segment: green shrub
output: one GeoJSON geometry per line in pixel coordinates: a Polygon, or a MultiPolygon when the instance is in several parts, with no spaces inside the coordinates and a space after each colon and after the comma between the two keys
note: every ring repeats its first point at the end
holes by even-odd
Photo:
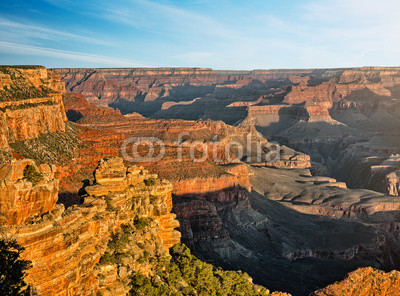
{"type": "Polygon", "coordinates": [[[137,230],[143,230],[148,227],[149,227],[153,219],[142,217],[138,219],[136,219],[134,220],[134,224],[137,230]]]}
{"type": "Polygon", "coordinates": [[[115,210],[114,206],[112,204],[112,199],[110,197],[106,197],[105,199],[106,205],[106,209],[107,211],[111,211],[115,210]]]}
{"type": "Polygon", "coordinates": [[[46,102],[34,103],[27,103],[16,105],[10,105],[3,107],[0,108],[1,113],[2,112],[4,112],[7,110],[11,110],[11,111],[24,109],[33,108],[41,106],[50,106],[57,105],[57,103],[52,101],[44,101],[46,102]]]}
{"type": "MultiPolygon", "coordinates": [[[[34,159],[38,163],[52,163],[64,166],[66,164],[66,160],[77,157],[77,149],[84,146],[81,141],[77,139],[77,135],[79,132],[79,127],[68,121],[65,126],[65,132],[59,131],[52,133],[41,134],[38,138],[15,142],[16,143],[10,143],[11,148],[20,155],[26,158],[34,159]]],[[[83,179],[88,177],[91,175],[86,175],[81,178],[83,179]]]]}
{"type": "Polygon", "coordinates": [[[116,257],[115,258],[114,254],[106,253],[102,255],[99,262],[102,265],[114,264],[118,263],[116,257]]]}
{"type": "Polygon", "coordinates": [[[130,295],[182,295],[235,295],[266,296],[270,295],[268,290],[252,283],[251,278],[245,273],[233,271],[225,271],[219,268],[215,269],[212,265],[202,262],[191,254],[189,249],[184,244],[178,244],[170,249],[171,260],[164,259],[159,261],[157,270],[155,276],[149,278],[136,272],[132,277],[130,295]]]}
{"type": "Polygon", "coordinates": [[[129,224],[123,224],[118,232],[112,234],[107,246],[108,251],[104,253],[100,259],[99,264],[122,264],[124,259],[130,255],[126,253],[126,250],[131,241],[131,236],[134,231],[134,227],[129,224]]]}
{"type": "Polygon", "coordinates": [[[148,179],[145,179],[144,182],[146,186],[154,186],[156,184],[156,180],[152,178],[148,179]]]}
{"type": "Polygon", "coordinates": [[[121,231],[117,233],[115,233],[111,235],[111,239],[108,243],[108,248],[115,251],[116,252],[123,252],[126,248],[126,247],[130,242],[130,237],[134,231],[133,227],[128,224],[126,224],[121,226],[121,231]]]}
{"type": "Polygon", "coordinates": [[[27,165],[24,170],[24,177],[34,185],[36,185],[43,177],[42,173],[38,172],[35,166],[29,165],[27,165]]]}

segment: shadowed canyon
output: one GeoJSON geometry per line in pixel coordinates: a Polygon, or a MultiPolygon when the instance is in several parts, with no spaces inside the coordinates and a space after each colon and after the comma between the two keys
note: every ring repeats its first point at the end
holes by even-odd
{"type": "Polygon", "coordinates": [[[193,273],[216,285],[223,295],[329,295],[361,295],[366,287],[378,295],[398,295],[400,287],[398,269],[400,264],[400,68],[373,67],[340,69],[220,71],[204,68],[155,68],[49,69],[39,66],[1,66],[0,72],[0,231],[3,236],[14,238],[24,249],[20,256],[32,263],[24,279],[39,295],[149,295],[151,290],[163,295],[213,295],[193,280],[180,260],[190,260],[197,269],[193,273]],[[136,155],[131,154],[132,139],[144,139],[155,149],[151,152],[145,144],[136,146],[136,155]],[[156,161],[150,157],[152,153],[164,155],[156,161]]]}

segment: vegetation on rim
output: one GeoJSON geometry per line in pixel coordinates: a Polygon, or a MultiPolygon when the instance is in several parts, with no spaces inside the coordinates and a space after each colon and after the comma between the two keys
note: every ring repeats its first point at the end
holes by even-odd
{"type": "Polygon", "coordinates": [[[141,274],[137,273],[132,276],[131,288],[130,295],[144,296],[169,295],[255,295],[264,296],[271,295],[269,291],[263,287],[253,284],[251,278],[245,273],[238,271],[225,271],[220,268],[215,268],[210,264],[204,263],[191,254],[189,249],[184,244],[178,244],[170,249],[171,259],[161,258],[158,263],[155,275],[151,277],[147,277],[141,274]]]}
{"type": "Polygon", "coordinates": [[[42,173],[38,172],[35,166],[31,165],[27,165],[24,170],[24,177],[34,185],[36,185],[43,177],[42,173]]]}
{"type": "Polygon", "coordinates": [[[38,139],[32,139],[8,144],[16,153],[26,158],[35,159],[39,163],[49,163],[62,164],[77,156],[76,155],[77,147],[84,147],[76,137],[79,131],[79,127],[72,123],[67,122],[65,132],[57,132],[39,135],[38,139]]]}
{"type": "Polygon", "coordinates": [[[4,112],[7,110],[11,110],[11,111],[24,109],[33,108],[41,106],[50,106],[57,105],[57,103],[52,101],[44,101],[46,102],[34,103],[27,103],[16,105],[9,105],[4,107],[0,107],[0,111],[3,112],[4,112]]]}
{"type": "Polygon", "coordinates": [[[25,100],[28,99],[46,97],[55,92],[43,85],[38,88],[31,84],[27,82],[26,78],[22,76],[20,70],[31,69],[40,69],[45,67],[35,66],[0,66],[0,74],[7,75],[11,78],[12,84],[11,82],[10,87],[0,90],[0,102],[15,101],[25,100]]]}

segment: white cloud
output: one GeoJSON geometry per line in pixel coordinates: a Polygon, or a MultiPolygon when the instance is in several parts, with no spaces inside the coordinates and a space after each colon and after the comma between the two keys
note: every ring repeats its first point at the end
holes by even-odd
{"type": "Polygon", "coordinates": [[[71,33],[58,30],[51,29],[40,25],[18,22],[2,17],[0,17],[0,30],[11,32],[15,35],[22,37],[24,36],[30,38],[34,37],[47,40],[70,40],[84,42],[92,44],[105,45],[109,45],[108,43],[102,40],[97,39],[89,37],[71,33]]]}
{"type": "Polygon", "coordinates": [[[117,66],[122,67],[144,67],[148,66],[148,65],[134,61],[127,60],[111,57],[99,55],[89,54],[79,52],[60,50],[50,48],[40,47],[28,45],[5,42],[0,41],[0,52],[9,54],[26,55],[35,55],[53,57],[75,61],[88,62],[97,64],[102,65],[117,66]]]}

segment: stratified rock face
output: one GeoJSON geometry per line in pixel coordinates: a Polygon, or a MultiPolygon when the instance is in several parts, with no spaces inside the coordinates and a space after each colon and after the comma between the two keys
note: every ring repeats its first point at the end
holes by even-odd
{"type": "Polygon", "coordinates": [[[315,292],[311,295],[318,296],[333,296],[337,295],[346,296],[371,295],[382,296],[400,295],[400,274],[398,271],[394,271],[387,273],[369,267],[365,268],[359,269],[349,274],[347,278],[342,281],[336,283],[315,292]]]}
{"type": "Polygon", "coordinates": [[[317,122],[319,121],[334,122],[329,113],[328,109],[324,106],[290,106],[281,104],[283,105],[274,105],[252,106],[248,106],[248,115],[246,121],[251,123],[255,125],[264,126],[274,123],[279,122],[282,118],[286,118],[289,120],[301,120],[309,122],[317,122]]]}
{"type": "Polygon", "coordinates": [[[0,223],[10,225],[22,224],[28,219],[40,213],[44,213],[52,211],[55,207],[58,197],[58,188],[59,180],[53,178],[56,170],[54,166],[42,165],[38,168],[33,160],[25,159],[23,160],[13,160],[0,166],[0,223]],[[33,184],[29,177],[24,172],[29,165],[41,177],[38,177],[37,184],[33,184]]]}
{"type": "Polygon", "coordinates": [[[315,75],[319,79],[326,80],[344,71],[342,70],[278,70],[236,71],[214,71],[210,69],[188,68],[126,69],[53,69],[60,74],[68,92],[77,92],[85,95],[87,100],[101,107],[111,106],[120,109],[123,114],[137,112],[147,117],[160,118],[174,118],[195,120],[205,118],[224,121],[231,124],[243,119],[246,115],[244,108],[249,105],[256,104],[263,98],[272,94],[275,90],[271,91],[271,86],[288,86],[293,84],[288,78],[297,75],[315,75]],[[246,102],[237,103],[238,100],[246,102]]]}
{"type": "MultiPolygon", "coordinates": [[[[271,154],[269,142],[259,134],[253,126],[236,127],[228,125],[221,121],[216,122],[211,120],[201,121],[167,120],[160,120],[141,118],[133,120],[126,116],[122,116],[119,111],[108,108],[100,108],[85,100],[83,96],[78,94],[67,94],[64,98],[67,114],[75,114],[82,131],[77,137],[90,148],[80,148],[78,155],[79,161],[67,169],[61,169],[64,177],[72,178],[78,176],[77,172],[87,171],[95,163],[102,153],[108,151],[109,154],[119,154],[125,140],[143,137],[155,137],[163,141],[165,145],[165,156],[156,162],[143,160],[142,165],[151,170],[158,173],[162,178],[168,178],[174,185],[174,194],[199,193],[217,191],[236,186],[249,187],[248,175],[246,167],[241,165],[238,158],[239,154],[236,144],[230,146],[229,143],[239,143],[243,148],[242,154],[246,162],[254,163],[260,162],[259,166],[269,166],[289,168],[307,167],[311,166],[309,157],[286,147],[280,147],[280,160],[265,161],[265,155],[271,154]],[[190,157],[191,145],[197,141],[195,158],[201,158],[205,153],[207,160],[202,162],[196,162],[190,157]]],[[[75,181],[79,186],[81,179],[75,181]]],[[[141,152],[142,146],[137,149],[141,152]]],[[[146,150],[143,155],[147,154],[146,150]]]]}
{"type": "MultiPolygon", "coordinates": [[[[119,110],[115,110],[111,108],[101,108],[92,103],[88,102],[82,94],[74,93],[69,93],[64,95],[63,100],[68,120],[74,122],[82,124],[93,122],[104,123],[117,122],[122,121],[126,121],[132,117],[127,116],[125,117],[121,114],[119,110]]],[[[136,116],[134,114],[130,116],[136,116]]]]}
{"type": "Polygon", "coordinates": [[[2,66],[0,69],[0,148],[4,149],[9,147],[9,143],[35,138],[42,134],[59,131],[64,131],[66,118],[62,100],[62,94],[65,93],[64,85],[60,80],[59,75],[50,71],[43,67],[14,67],[2,66]]]}
{"type": "MultiPolygon", "coordinates": [[[[150,258],[154,256],[168,256],[168,249],[180,241],[180,233],[173,229],[180,226],[171,212],[172,206],[171,194],[172,188],[171,182],[158,180],[157,176],[137,166],[125,167],[121,159],[111,157],[101,161],[95,173],[96,181],[92,186],[86,187],[87,194],[83,205],[72,207],[65,211],[63,205],[52,206],[51,211],[32,216],[35,212],[23,214],[30,216],[29,223],[9,226],[3,225],[2,229],[6,235],[14,237],[25,249],[22,255],[24,259],[32,261],[32,267],[28,272],[26,281],[31,284],[40,295],[95,295],[99,290],[105,295],[125,295],[129,290],[129,276],[134,272],[151,273],[153,268],[150,258]],[[116,250],[111,248],[110,237],[113,242],[118,233],[126,233],[129,225],[129,260],[117,261],[107,261],[108,256],[117,258],[116,250]]],[[[34,192],[41,192],[43,185],[39,182],[27,194],[27,198],[21,207],[29,207],[32,198],[39,202],[38,198],[49,198],[43,194],[39,196],[34,192]]],[[[12,179],[19,179],[18,170],[14,169],[7,176],[12,179]]],[[[42,167],[43,175],[54,173],[48,168],[42,167]]],[[[58,181],[53,181],[56,193],[58,189],[58,181]]],[[[23,166],[23,162],[16,162],[14,167],[23,166]]],[[[34,165],[33,161],[25,160],[23,161],[34,165]]]]}
{"type": "Polygon", "coordinates": [[[186,194],[174,197],[174,213],[176,213],[181,225],[180,230],[182,234],[182,241],[187,245],[195,249],[195,245],[199,243],[209,243],[215,241],[228,243],[231,239],[230,235],[224,224],[226,223],[220,213],[223,212],[229,213],[232,211],[239,211],[251,208],[247,195],[247,191],[240,187],[236,186],[216,191],[210,191],[202,193],[190,194],[186,194]]]}
{"type": "Polygon", "coordinates": [[[192,85],[206,85],[211,86],[218,78],[211,69],[193,68],[168,68],[128,69],[53,69],[58,72],[66,83],[67,89],[72,92],[78,92],[84,94],[88,100],[99,106],[106,107],[118,98],[121,100],[141,102],[153,101],[158,98],[168,96],[171,88],[184,85],[189,82],[192,85]]]}

